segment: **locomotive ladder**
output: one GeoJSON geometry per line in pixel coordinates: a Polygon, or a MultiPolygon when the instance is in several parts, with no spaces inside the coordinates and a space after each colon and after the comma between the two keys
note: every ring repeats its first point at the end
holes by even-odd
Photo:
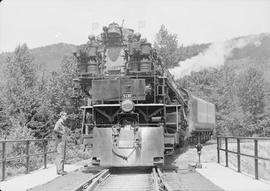
{"type": "Polygon", "coordinates": [[[168,185],[165,181],[161,172],[159,169],[153,168],[151,173],[147,172],[134,173],[128,172],[130,173],[116,173],[112,172],[108,169],[103,170],[97,174],[89,180],[76,188],[74,191],[163,191],[172,191],[168,185]]]}
{"type": "Polygon", "coordinates": [[[172,75],[167,68],[164,68],[165,74],[164,76],[167,77],[168,82],[167,84],[172,90],[175,94],[177,98],[181,103],[182,105],[186,105],[186,103],[184,97],[183,97],[181,92],[179,90],[174,79],[172,75]]]}

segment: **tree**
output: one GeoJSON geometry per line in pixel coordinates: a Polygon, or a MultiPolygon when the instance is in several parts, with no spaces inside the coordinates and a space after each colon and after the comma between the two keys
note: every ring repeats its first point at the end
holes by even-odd
{"type": "Polygon", "coordinates": [[[64,57],[61,66],[61,68],[60,72],[55,72],[51,74],[50,80],[49,82],[47,95],[49,99],[49,104],[52,111],[51,112],[55,122],[56,119],[58,114],[62,111],[66,111],[69,115],[68,120],[69,118],[69,125],[73,129],[77,129],[75,128],[79,127],[80,122],[76,121],[79,117],[79,109],[74,100],[72,99],[73,95],[73,89],[74,84],[72,83],[73,79],[77,76],[77,64],[73,57],[71,56],[66,56],[68,57],[64,57]]]}
{"type": "Polygon", "coordinates": [[[266,120],[261,116],[265,116],[264,113],[265,109],[266,93],[264,85],[265,83],[263,77],[263,73],[259,71],[255,68],[251,67],[243,71],[239,78],[238,83],[238,88],[239,86],[237,93],[239,100],[239,104],[241,107],[245,115],[244,119],[246,130],[248,131],[249,135],[257,134],[257,135],[262,133],[264,126],[264,122],[262,121],[266,120]]]}
{"type": "Polygon", "coordinates": [[[4,70],[4,74],[5,84],[3,94],[3,101],[5,110],[8,116],[12,116],[16,119],[19,120],[21,125],[25,125],[30,119],[32,114],[32,108],[35,104],[35,99],[33,100],[35,92],[36,77],[36,73],[35,67],[33,62],[34,58],[32,57],[26,44],[17,47],[12,55],[8,56],[6,60],[6,64],[4,70]]]}
{"type": "Polygon", "coordinates": [[[34,59],[31,54],[26,44],[18,46],[15,50],[13,54],[9,55],[6,59],[6,63],[3,67],[3,79],[1,95],[2,114],[4,114],[7,126],[6,125],[6,130],[10,129],[19,125],[25,128],[32,117],[35,113],[36,107],[38,104],[36,99],[38,96],[35,91],[35,86],[37,78],[36,73],[36,69],[34,63],[34,59]]]}
{"type": "Polygon", "coordinates": [[[5,129],[9,131],[19,127],[23,129],[29,129],[32,134],[33,135],[38,138],[44,137],[44,132],[46,132],[49,127],[47,116],[49,115],[48,111],[48,107],[46,107],[47,99],[46,94],[46,81],[40,80],[45,78],[39,73],[38,66],[36,63],[34,58],[31,53],[26,44],[18,46],[12,54],[7,57],[6,62],[4,66],[4,78],[3,88],[1,94],[2,111],[8,124],[5,129]]]}
{"type": "Polygon", "coordinates": [[[243,72],[239,79],[239,84],[238,95],[240,99],[240,104],[243,109],[244,113],[249,113],[255,116],[263,113],[265,105],[264,101],[265,95],[264,81],[263,77],[263,73],[259,72],[256,68],[248,68],[247,70],[243,72]]]}
{"type": "Polygon", "coordinates": [[[161,25],[161,27],[159,31],[156,36],[156,39],[154,43],[154,48],[157,49],[162,61],[168,68],[173,68],[171,67],[177,66],[180,60],[180,54],[178,46],[177,34],[170,34],[164,25],[161,25]]]}
{"type": "Polygon", "coordinates": [[[163,25],[161,25],[161,27],[157,34],[156,33],[156,38],[154,43],[154,47],[158,52],[164,65],[168,66],[166,67],[168,68],[172,68],[176,66],[179,66],[179,62],[190,58],[194,56],[196,56],[205,50],[210,46],[210,43],[200,44],[194,44],[189,46],[185,46],[185,48],[182,44],[179,48],[177,37],[177,34],[171,33],[168,32],[167,28],[163,25]]]}

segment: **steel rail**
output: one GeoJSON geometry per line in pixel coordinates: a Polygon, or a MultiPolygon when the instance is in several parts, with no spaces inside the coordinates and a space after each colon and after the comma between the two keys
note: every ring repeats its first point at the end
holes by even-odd
{"type": "Polygon", "coordinates": [[[92,191],[96,189],[100,183],[106,179],[110,174],[109,169],[105,169],[96,174],[90,179],[77,186],[73,191],[92,191]]]}
{"type": "Polygon", "coordinates": [[[167,183],[163,177],[163,174],[159,168],[157,169],[157,173],[160,178],[160,180],[161,180],[164,187],[163,188],[164,191],[173,191],[173,190],[167,183]]]}
{"type": "MultiPolygon", "coordinates": [[[[104,175],[99,175],[85,190],[86,191],[104,190],[119,190],[120,188],[119,189],[118,185],[110,185],[113,187],[106,187],[106,184],[109,184],[113,182],[113,184],[115,184],[115,181],[119,181],[120,180],[116,180],[120,177],[119,176],[121,177],[122,173],[121,175],[117,176],[119,175],[113,173],[112,175],[109,171],[108,169],[107,173],[102,174],[104,175]],[[110,177],[110,178],[108,181],[107,179],[110,177]]],[[[143,190],[147,189],[143,186],[141,185],[137,187],[136,186],[136,190],[143,190]]],[[[122,191],[125,190],[130,190],[130,188],[121,188],[122,191]]],[[[149,181],[149,187],[151,187],[151,183],[149,181]]],[[[158,189],[154,190],[157,191],[161,191],[158,189]]],[[[122,180],[125,181],[125,179],[122,180]]]]}
{"type": "Polygon", "coordinates": [[[154,191],[159,191],[160,190],[159,179],[155,168],[153,168],[152,171],[153,185],[153,187],[154,191]]]}
{"type": "MultiPolygon", "coordinates": [[[[113,174],[111,174],[109,169],[105,169],[96,174],[88,180],[84,182],[79,185],[74,189],[71,191],[90,191],[101,190],[103,189],[108,190],[108,186],[107,188],[103,188],[104,184],[104,180],[105,181],[113,174]]],[[[156,191],[172,191],[171,187],[166,182],[160,169],[159,169],[155,167],[152,168],[151,177],[152,181],[149,182],[149,187],[151,187],[151,190],[156,191]]],[[[113,175],[110,180],[111,181],[115,181],[115,175],[113,175]]],[[[140,185],[137,189],[140,190],[145,188],[140,185]]],[[[115,187],[110,188],[115,191],[116,187],[115,187]]]]}
{"type": "Polygon", "coordinates": [[[153,179],[154,186],[153,184],[154,190],[155,191],[161,191],[159,190],[166,191],[171,191],[173,190],[167,183],[163,177],[163,174],[159,168],[153,168],[152,174],[154,181],[153,179]]]}

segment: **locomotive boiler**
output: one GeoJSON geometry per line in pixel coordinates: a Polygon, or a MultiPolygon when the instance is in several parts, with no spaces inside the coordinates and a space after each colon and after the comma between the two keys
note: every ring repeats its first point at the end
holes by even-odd
{"type": "Polygon", "coordinates": [[[215,126],[215,109],[214,105],[192,95],[186,90],[177,88],[176,84],[172,76],[161,61],[157,52],[146,39],[143,39],[139,33],[134,33],[134,30],[121,27],[116,23],[112,23],[107,27],[103,27],[103,32],[98,36],[89,36],[89,41],[85,44],[80,46],[74,54],[78,64],[78,77],[74,80],[76,83],[76,95],[85,100],[85,105],[81,107],[83,112],[82,133],[84,136],[84,144],[88,143],[92,144],[92,163],[95,165],[110,167],[115,166],[121,167],[126,166],[150,166],[163,164],[165,155],[174,151],[175,147],[179,146],[191,137],[203,137],[208,140],[215,126]]]}

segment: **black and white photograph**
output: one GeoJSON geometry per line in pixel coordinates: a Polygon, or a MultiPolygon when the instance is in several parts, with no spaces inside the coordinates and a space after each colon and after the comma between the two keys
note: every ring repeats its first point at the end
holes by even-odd
{"type": "Polygon", "coordinates": [[[0,191],[270,191],[270,0],[12,0],[0,0],[0,191]]]}

